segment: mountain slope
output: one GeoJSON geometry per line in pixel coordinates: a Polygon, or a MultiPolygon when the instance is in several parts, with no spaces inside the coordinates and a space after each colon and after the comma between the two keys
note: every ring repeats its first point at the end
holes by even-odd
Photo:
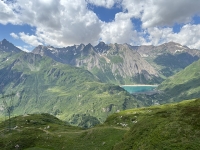
{"type": "Polygon", "coordinates": [[[155,106],[144,108],[132,109],[116,113],[108,117],[105,123],[86,130],[83,130],[77,127],[73,127],[68,125],[64,122],[48,114],[36,114],[13,117],[10,121],[12,127],[10,131],[7,128],[9,123],[8,120],[0,123],[0,141],[1,149],[5,150],[12,149],[25,149],[29,150],[38,149],[44,150],[51,149],[69,149],[84,150],[89,148],[92,150],[98,149],[103,150],[107,149],[122,150],[139,149],[144,150],[167,149],[181,149],[179,150],[187,149],[198,150],[200,145],[200,117],[199,119],[200,111],[200,99],[184,101],[180,103],[155,106]]]}
{"type": "Polygon", "coordinates": [[[149,107],[148,108],[144,108],[128,110],[112,115],[106,120],[106,124],[118,124],[118,126],[122,126],[126,125],[127,127],[131,127],[129,131],[123,136],[122,141],[114,146],[114,150],[118,150],[139,149],[144,150],[148,149],[150,150],[161,149],[165,149],[169,150],[174,149],[178,149],[182,150],[185,149],[189,149],[198,150],[200,145],[200,138],[199,134],[200,128],[200,120],[198,116],[200,115],[200,99],[195,99],[197,100],[184,101],[180,103],[149,107]]]}
{"type": "Polygon", "coordinates": [[[159,85],[158,89],[162,91],[163,91],[164,96],[168,96],[164,99],[168,98],[168,101],[178,101],[184,99],[188,99],[200,97],[200,66],[200,60],[197,61],[187,67],[183,70],[171,77],[166,80],[159,85]]]}
{"type": "Polygon", "coordinates": [[[19,149],[36,150],[65,149],[63,150],[70,149],[83,150],[87,150],[88,148],[93,149],[112,149],[112,146],[116,144],[121,138],[126,131],[122,128],[104,127],[96,127],[88,130],[84,130],[80,128],[67,125],[66,123],[60,120],[55,117],[48,114],[32,114],[30,115],[22,116],[18,116],[11,119],[12,129],[10,132],[7,130],[5,128],[8,123],[8,120],[4,122],[0,123],[0,136],[1,136],[0,140],[1,150],[19,149]]]}
{"type": "MultiPolygon", "coordinates": [[[[139,106],[136,100],[124,90],[118,86],[102,83],[92,74],[88,71],[83,69],[59,63],[54,61],[48,57],[38,55],[30,53],[21,52],[11,55],[9,59],[3,64],[0,70],[0,92],[7,95],[13,92],[15,93],[14,101],[13,105],[14,109],[13,115],[32,113],[43,113],[43,112],[52,114],[74,125],[78,125],[84,127],[90,127],[105,120],[108,115],[117,111],[139,106]]],[[[0,109],[2,116],[5,111],[3,102],[1,100],[0,109]]],[[[9,104],[10,99],[8,98],[6,100],[9,104]]]]}
{"type": "Polygon", "coordinates": [[[94,47],[90,44],[86,45],[86,46],[82,44],[77,46],[73,46],[64,48],[57,48],[41,46],[36,47],[32,52],[36,54],[39,54],[43,56],[48,56],[59,62],[72,65],[73,66],[84,68],[90,71],[95,75],[102,81],[104,82],[121,84],[140,83],[157,83],[161,80],[156,70],[145,60],[135,51],[131,50],[126,44],[111,44],[107,45],[102,42],[94,47]]]}
{"type": "Polygon", "coordinates": [[[184,69],[176,74],[168,78],[159,85],[156,90],[158,92],[156,92],[152,94],[137,94],[136,93],[135,98],[141,101],[147,106],[161,104],[176,102],[179,102],[185,99],[190,99],[199,98],[200,96],[200,66],[200,60],[197,61],[188,66],[184,69]]]}
{"type": "Polygon", "coordinates": [[[12,53],[17,53],[22,51],[20,49],[16,47],[11,43],[5,39],[4,38],[1,42],[0,40],[0,51],[5,53],[9,53],[7,52],[12,53]]]}
{"type": "Polygon", "coordinates": [[[93,47],[91,44],[85,45],[76,45],[68,47],[60,48],[56,48],[49,46],[39,46],[35,48],[32,52],[44,56],[48,56],[59,62],[72,65],[73,66],[80,67],[84,68],[88,70],[98,77],[101,81],[109,83],[122,84],[133,84],[137,83],[150,84],[160,83],[166,78],[173,75],[200,58],[200,50],[190,49],[177,43],[171,42],[167,43],[157,46],[133,46],[126,44],[105,44],[104,42],[100,42],[97,46],[93,47]]]}
{"type": "Polygon", "coordinates": [[[187,46],[183,46],[177,43],[171,42],[156,46],[129,46],[135,51],[136,51],[154,67],[159,73],[165,77],[169,77],[169,76],[173,75],[186,67],[196,61],[200,58],[200,50],[192,49],[188,48],[187,46]]]}

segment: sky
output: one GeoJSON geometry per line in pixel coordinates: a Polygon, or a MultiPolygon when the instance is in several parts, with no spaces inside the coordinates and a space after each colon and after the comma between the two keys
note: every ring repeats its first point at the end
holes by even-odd
{"type": "Polygon", "coordinates": [[[117,43],[122,44],[127,43],[133,45],[159,45],[171,41],[179,43],[195,49],[200,49],[200,0],[0,0],[0,41],[6,39],[24,51],[30,51],[39,45],[50,45],[56,47],[65,47],[73,45],[86,44],[90,43],[95,46],[101,41],[108,43],[117,43]]]}

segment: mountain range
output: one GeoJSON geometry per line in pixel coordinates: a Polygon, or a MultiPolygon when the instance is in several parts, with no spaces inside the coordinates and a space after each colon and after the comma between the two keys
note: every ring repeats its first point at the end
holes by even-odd
{"type": "Polygon", "coordinates": [[[171,42],[157,46],[133,46],[126,44],[105,44],[104,42],[100,42],[98,45],[93,47],[91,44],[86,45],[82,44],[68,47],[60,48],[55,48],[51,46],[39,46],[35,48],[32,52],[35,54],[39,54],[42,56],[46,56],[50,57],[56,61],[74,66],[83,68],[90,71],[95,75],[103,82],[118,84],[133,84],[137,83],[144,84],[154,84],[161,83],[165,79],[170,76],[176,73],[200,58],[200,51],[195,49],[190,49],[177,43],[171,42]]]}
{"type": "MultiPolygon", "coordinates": [[[[178,101],[193,98],[197,98],[200,96],[198,87],[199,73],[199,63],[200,51],[172,42],[166,43],[159,46],[133,46],[126,44],[106,44],[101,42],[96,46],[82,44],[69,47],[59,48],[55,48],[51,46],[37,46],[31,53],[23,52],[11,43],[4,39],[0,44],[0,49],[1,53],[0,60],[0,91],[2,94],[2,98],[7,95],[14,92],[15,96],[12,105],[13,115],[17,115],[35,113],[49,113],[61,119],[66,121],[70,124],[87,128],[106,121],[107,116],[113,113],[132,108],[178,101]],[[128,93],[118,85],[125,84],[137,84],[161,84],[157,87],[160,92],[152,95],[132,95],[128,93]]],[[[5,105],[1,102],[0,107],[1,116],[3,116],[6,110],[5,105]]],[[[10,103],[11,99],[6,98],[7,103],[10,103]]]]}
{"type": "MultiPolygon", "coordinates": [[[[13,110],[13,115],[36,113],[44,113],[42,112],[53,114],[61,119],[69,122],[70,124],[82,126],[87,128],[104,121],[108,115],[117,111],[140,106],[140,104],[132,96],[119,86],[107,83],[100,82],[100,80],[90,72],[81,68],[75,67],[57,62],[46,56],[20,51],[10,43],[7,41],[3,40],[0,47],[1,55],[0,59],[1,63],[0,70],[0,90],[3,99],[4,95],[8,95],[11,93],[16,93],[12,104],[13,110]]],[[[1,103],[1,117],[6,112],[5,104],[1,103]]],[[[10,101],[9,97],[5,99],[10,106],[10,101]]]]}
{"type": "Polygon", "coordinates": [[[105,149],[153,149],[199,149],[199,134],[200,90],[200,51],[172,42],[166,43],[159,46],[133,46],[126,44],[107,44],[100,42],[95,48],[90,44],[59,48],[55,48],[51,46],[38,46],[30,53],[22,51],[11,43],[4,39],[0,44],[0,91],[2,95],[0,99],[0,138],[1,149],[24,149],[28,150],[69,149],[105,149]],[[155,92],[149,93],[130,94],[118,85],[125,84],[159,84],[155,92]],[[6,119],[8,114],[11,115],[11,119],[6,119]]]}

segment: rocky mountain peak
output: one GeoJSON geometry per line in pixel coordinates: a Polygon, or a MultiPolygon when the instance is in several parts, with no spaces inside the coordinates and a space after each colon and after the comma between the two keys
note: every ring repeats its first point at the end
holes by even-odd
{"type": "Polygon", "coordinates": [[[78,45],[76,46],[78,51],[82,51],[84,49],[85,45],[83,44],[78,45]]]}
{"type": "Polygon", "coordinates": [[[36,54],[37,52],[39,55],[40,51],[41,53],[42,51],[45,47],[42,45],[38,45],[38,46],[34,48],[32,52],[36,54]]]}
{"type": "Polygon", "coordinates": [[[4,38],[1,42],[2,44],[5,43],[10,43],[5,39],[4,38]]]}
{"type": "Polygon", "coordinates": [[[82,53],[84,56],[88,56],[91,52],[94,52],[94,48],[90,43],[88,44],[83,48],[82,53]]]}
{"type": "Polygon", "coordinates": [[[20,52],[21,50],[20,49],[16,47],[11,43],[5,39],[3,39],[0,43],[0,50],[2,50],[6,52],[20,52]]]}
{"type": "Polygon", "coordinates": [[[96,47],[95,45],[95,50],[100,53],[106,52],[109,48],[109,46],[103,42],[100,42],[96,47]]]}
{"type": "Polygon", "coordinates": [[[173,42],[166,43],[158,46],[149,45],[137,46],[132,46],[128,44],[107,44],[103,42],[99,42],[99,44],[94,47],[90,44],[85,45],[83,44],[71,46],[60,48],[47,47],[43,46],[39,46],[33,50],[33,53],[48,56],[52,58],[56,61],[78,67],[81,67],[90,71],[96,75],[101,81],[105,82],[125,84],[126,83],[157,83],[161,81],[160,75],[163,75],[167,77],[173,74],[173,71],[177,71],[185,67],[198,59],[200,55],[200,50],[192,50],[180,44],[173,42]]]}
{"type": "Polygon", "coordinates": [[[164,44],[167,45],[182,45],[173,41],[171,41],[164,44]]]}
{"type": "Polygon", "coordinates": [[[88,44],[84,47],[90,48],[94,47],[89,43],[90,44],[88,44]]]}
{"type": "Polygon", "coordinates": [[[102,48],[107,46],[108,45],[103,42],[99,42],[99,44],[94,47],[100,48],[101,47],[102,48]]]}

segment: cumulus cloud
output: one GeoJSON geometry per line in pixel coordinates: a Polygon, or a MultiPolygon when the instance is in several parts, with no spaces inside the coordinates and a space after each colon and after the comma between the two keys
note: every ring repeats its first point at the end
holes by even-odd
{"type": "Polygon", "coordinates": [[[102,30],[101,36],[103,41],[112,42],[124,43],[126,42],[137,45],[144,44],[149,44],[156,45],[161,44],[165,42],[174,41],[182,44],[187,45],[193,48],[198,45],[198,37],[195,31],[198,27],[194,25],[192,26],[186,23],[190,22],[193,15],[200,12],[199,7],[200,9],[200,1],[195,3],[185,0],[176,0],[178,1],[170,0],[167,1],[163,0],[156,1],[152,0],[123,0],[122,2],[123,12],[117,13],[113,22],[104,24],[102,30]],[[141,32],[137,32],[134,27],[130,20],[132,18],[137,18],[141,19],[142,25],[143,30],[141,32]],[[178,34],[173,32],[173,28],[171,26],[176,23],[186,24],[181,30],[178,34]]]}
{"type": "Polygon", "coordinates": [[[10,35],[15,39],[19,39],[19,36],[16,34],[12,32],[10,35]]]}
{"type": "Polygon", "coordinates": [[[185,45],[191,48],[200,48],[200,25],[197,25],[188,24],[184,25],[181,29],[179,33],[172,33],[168,35],[168,42],[171,38],[171,40],[176,42],[178,43],[182,43],[180,44],[185,45]]]}
{"type": "Polygon", "coordinates": [[[30,50],[26,49],[30,47],[26,46],[15,46],[17,47],[23,51],[28,52],[30,52],[30,50]]]}
{"type": "Polygon", "coordinates": [[[104,23],[102,26],[102,31],[100,36],[101,36],[102,41],[106,42],[107,43],[132,43],[133,41],[137,41],[137,33],[134,29],[134,27],[130,19],[126,14],[122,13],[118,13],[116,16],[114,21],[109,23],[104,23]]]}
{"type": "Polygon", "coordinates": [[[144,10],[144,7],[148,1],[144,0],[123,0],[121,6],[122,4],[123,11],[128,13],[131,19],[133,17],[137,18],[141,18],[142,15],[144,10]]]}
{"type": "Polygon", "coordinates": [[[12,7],[11,7],[5,3],[5,2],[1,0],[0,3],[0,23],[6,25],[4,24],[10,23],[14,24],[18,24],[21,22],[17,19],[17,15],[13,12],[12,7]]]}
{"type": "Polygon", "coordinates": [[[16,11],[20,12],[21,20],[25,23],[27,23],[33,26],[40,27],[45,27],[49,29],[59,29],[61,28],[60,19],[62,19],[58,16],[60,16],[61,6],[59,2],[61,1],[59,0],[36,0],[32,1],[28,0],[18,0],[16,4],[14,6],[16,11]]]}
{"type": "Polygon", "coordinates": [[[43,45],[41,42],[40,43],[37,36],[25,34],[24,32],[20,32],[19,34],[20,40],[21,38],[24,42],[33,46],[43,45]]]}
{"type": "Polygon", "coordinates": [[[18,34],[14,33],[9,34],[14,38],[19,38],[28,44],[35,46],[42,44],[46,44],[60,47],[82,43],[86,44],[90,43],[94,45],[98,43],[99,39],[107,43],[128,43],[136,45],[145,44],[153,44],[155,45],[170,41],[175,41],[182,44],[187,45],[193,48],[196,47],[200,48],[198,32],[199,30],[199,25],[191,24],[193,15],[200,15],[200,1],[178,0],[174,1],[174,0],[120,0],[33,0],[35,1],[27,0],[14,0],[16,1],[0,0],[0,24],[27,24],[35,28],[34,34],[32,35],[22,32],[18,34]],[[94,12],[88,9],[88,4],[105,7],[109,9],[119,4],[123,11],[116,14],[115,19],[111,22],[102,22],[94,12]],[[172,28],[175,22],[183,26],[179,33],[174,33],[172,28]],[[132,20],[137,19],[141,21],[141,27],[140,31],[137,31],[136,24],[132,20]]]}
{"type": "Polygon", "coordinates": [[[101,32],[101,25],[102,23],[98,18],[95,13],[87,9],[87,4],[85,1],[75,0],[65,0],[61,1],[62,6],[66,6],[65,7],[63,11],[63,15],[61,17],[65,18],[63,19],[62,20],[62,25],[63,38],[67,40],[68,43],[78,44],[82,43],[87,44],[85,43],[90,43],[94,44],[98,41],[100,32],[101,32]]]}
{"type": "MultiPolygon", "coordinates": [[[[15,15],[21,16],[17,18],[25,24],[28,24],[32,26],[36,27],[35,35],[27,35],[27,34],[21,35],[21,39],[27,43],[27,41],[24,37],[23,39],[22,36],[26,35],[27,38],[34,38],[43,43],[52,45],[57,46],[64,46],[83,43],[86,44],[90,43],[95,44],[97,43],[101,29],[102,22],[98,18],[95,13],[87,9],[87,4],[85,0],[44,0],[36,0],[32,1],[28,0],[17,0],[16,3],[10,4],[2,3],[6,6],[11,9],[13,13],[16,11],[15,15]]],[[[32,42],[29,44],[34,45],[39,42],[32,42]]],[[[8,21],[4,23],[9,23],[8,21]]]]}
{"type": "Polygon", "coordinates": [[[131,17],[139,18],[141,19],[143,28],[146,28],[158,26],[165,26],[172,25],[175,23],[186,23],[190,22],[193,15],[196,14],[200,14],[200,1],[176,0],[156,0],[158,1],[152,0],[123,0],[122,2],[122,6],[125,12],[127,10],[131,17]]]}
{"type": "Polygon", "coordinates": [[[108,8],[112,8],[115,4],[119,4],[122,0],[85,0],[89,3],[97,6],[100,6],[108,8]]]}
{"type": "Polygon", "coordinates": [[[160,0],[156,1],[152,0],[146,0],[144,5],[143,6],[143,12],[141,18],[143,25],[144,28],[156,26],[163,26],[172,25],[175,23],[186,23],[190,22],[193,15],[195,14],[199,14],[200,12],[200,1],[176,0],[177,1],[171,0],[160,0]]]}
{"type": "Polygon", "coordinates": [[[158,45],[167,42],[173,41],[179,43],[183,45],[185,45],[191,48],[200,48],[200,25],[185,24],[181,29],[179,33],[174,33],[172,28],[159,28],[157,27],[149,28],[147,32],[148,32],[149,35],[147,40],[151,42],[144,41],[144,43],[149,44],[158,45]]]}

